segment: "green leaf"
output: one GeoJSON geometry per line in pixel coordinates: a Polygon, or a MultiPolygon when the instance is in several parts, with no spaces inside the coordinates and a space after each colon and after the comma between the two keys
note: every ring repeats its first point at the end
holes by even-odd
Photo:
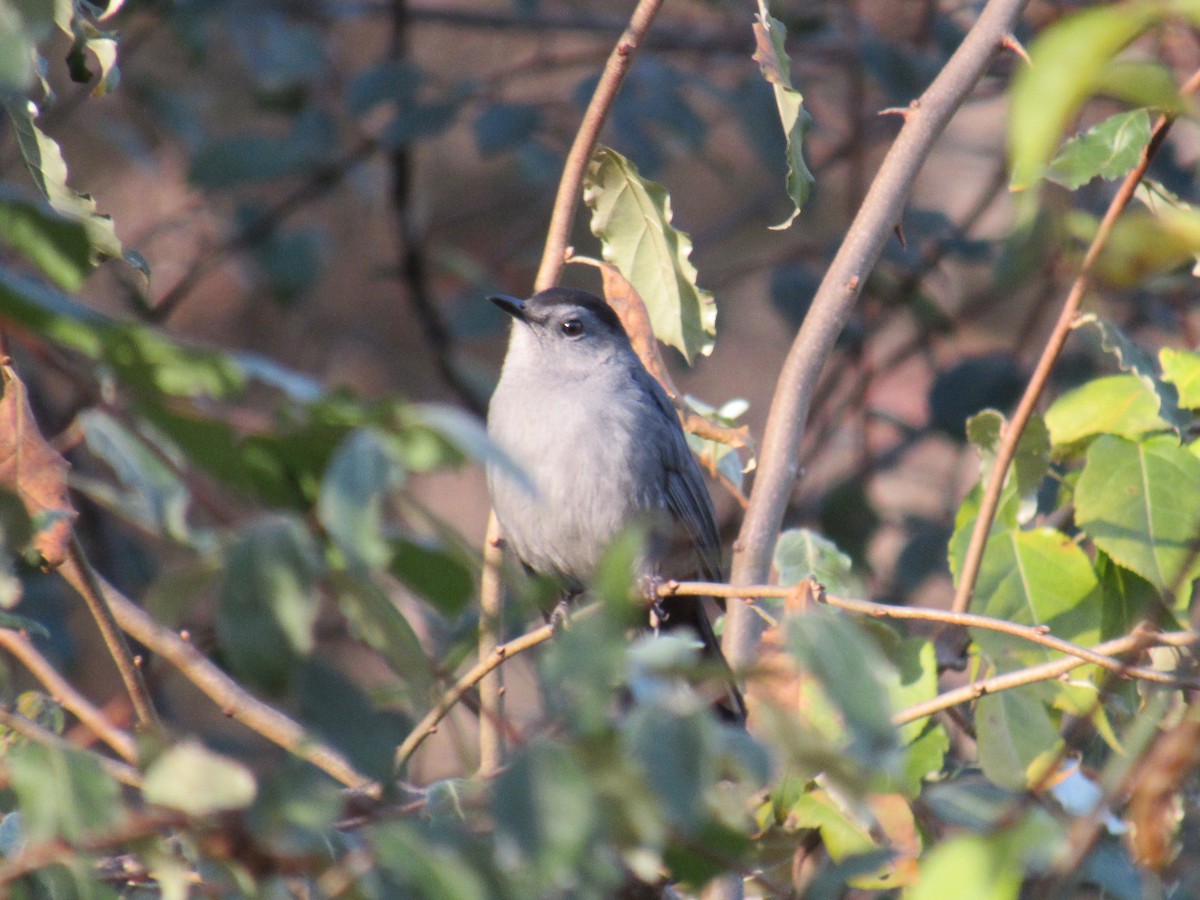
{"type": "Polygon", "coordinates": [[[460,556],[445,548],[401,537],[392,542],[391,548],[393,555],[389,570],[406,585],[444,615],[451,618],[460,614],[470,604],[475,592],[475,574],[460,556]]]}
{"type": "Polygon", "coordinates": [[[1116,562],[1138,574],[1159,589],[1188,597],[1190,584],[1200,573],[1200,461],[1170,436],[1154,436],[1137,443],[1107,434],[1094,441],[1088,450],[1086,465],[1075,489],[1076,521],[1086,534],[1116,562]]]}
{"type": "Polygon", "coordinates": [[[759,0],[759,11],[753,26],[757,48],[753,59],[758,63],[764,79],[772,86],[781,123],[786,140],[788,165],[787,190],[795,209],[784,222],[771,228],[781,230],[790,226],[811,194],[815,179],[805,162],[803,154],[803,142],[811,123],[811,117],[803,106],[803,96],[792,84],[790,73],[790,60],[786,51],[786,26],[769,14],[765,0],[759,0]]]}
{"type": "Polygon", "coordinates": [[[164,462],[165,452],[152,450],[144,438],[130,432],[112,416],[99,409],[88,409],[76,417],[89,450],[110,467],[120,483],[119,487],[74,473],[71,483],[129,521],[151,533],[186,543],[192,540],[187,520],[190,494],[177,472],[164,462]]]}
{"type": "MultiPolygon", "coordinates": [[[[1178,392],[1175,386],[1163,378],[1157,361],[1147,352],[1127,337],[1119,327],[1092,314],[1086,314],[1079,319],[1082,324],[1092,325],[1100,331],[1102,348],[1115,357],[1121,369],[1136,376],[1154,393],[1158,406],[1158,415],[1180,435],[1193,424],[1193,417],[1180,408],[1178,392]]],[[[1197,250],[1200,250],[1200,212],[1192,216],[1196,229],[1197,250]]]]}
{"type": "Polygon", "coordinates": [[[1073,190],[1078,188],[1097,177],[1113,180],[1123,177],[1138,164],[1143,150],[1150,139],[1151,125],[1148,111],[1143,108],[1112,115],[1106,120],[1069,140],[1050,164],[1045,177],[1073,190]]]}
{"type": "MultiPolygon", "coordinates": [[[[543,885],[566,884],[585,857],[592,853],[591,839],[596,828],[599,808],[591,786],[589,774],[564,747],[540,739],[529,745],[496,780],[493,797],[493,813],[498,844],[511,846],[540,874],[543,885]]],[[[547,890],[540,893],[545,897],[558,892],[547,890]]]]}
{"type": "MultiPolygon", "coordinates": [[[[1036,496],[1047,470],[1049,460],[1050,440],[1046,425],[1041,417],[1032,415],[1021,433],[1007,478],[1011,479],[1015,473],[1015,488],[1022,507],[1017,519],[1022,522],[1028,521],[1036,511],[1036,496]]],[[[986,484],[994,467],[1001,439],[1006,423],[1003,415],[994,410],[985,410],[969,418],[966,427],[967,439],[979,449],[981,458],[980,482],[986,484]]]]}
{"type": "Polygon", "coordinates": [[[904,893],[904,900],[943,900],[950,897],[969,897],[973,900],[1018,900],[1023,879],[1023,870],[1017,861],[1011,859],[1003,843],[988,836],[967,835],[954,837],[937,845],[922,862],[920,879],[904,893]]]}
{"type": "Polygon", "coordinates": [[[122,258],[122,246],[116,235],[111,218],[100,214],[94,201],[89,195],[77,193],[67,185],[68,172],[59,145],[40,130],[34,121],[39,112],[35,104],[23,99],[8,98],[1,100],[12,121],[17,141],[27,167],[37,187],[55,210],[63,216],[80,222],[87,232],[93,259],[122,258]]]}
{"type": "Polygon", "coordinates": [[[73,843],[95,835],[115,821],[121,809],[119,787],[105,772],[94,755],[83,751],[47,746],[30,742],[12,747],[4,757],[21,813],[25,833],[30,842],[42,841],[57,837],[73,843]]]}
{"type": "Polygon", "coordinates": [[[1134,439],[1148,433],[1166,430],[1169,426],[1159,415],[1157,397],[1144,381],[1131,373],[1094,379],[1057,398],[1046,413],[1045,420],[1056,455],[1066,455],[1082,442],[1101,434],[1112,434],[1134,439]]]}
{"type": "Polygon", "coordinates": [[[1095,7],[1064,17],[1043,31],[1028,49],[1032,64],[1019,67],[1013,81],[1009,114],[1009,149],[1013,188],[1019,190],[1035,184],[1042,176],[1065,130],[1084,102],[1103,81],[1106,68],[1117,54],[1139,34],[1164,15],[1163,7],[1145,2],[1095,7]]]}
{"type": "Polygon", "coordinates": [[[877,647],[852,620],[830,609],[819,607],[792,621],[788,634],[788,646],[800,666],[812,674],[828,697],[839,710],[851,735],[850,753],[862,764],[884,772],[891,771],[898,742],[896,729],[891,723],[892,710],[885,685],[893,676],[888,672],[889,664],[882,658],[877,647]]]}
{"type": "Polygon", "coordinates": [[[1119,565],[1101,550],[1097,552],[1096,567],[1101,584],[1103,603],[1100,639],[1106,641],[1128,634],[1138,622],[1148,621],[1166,629],[1179,626],[1174,620],[1163,592],[1132,571],[1119,565]]]}
{"type": "Polygon", "coordinates": [[[708,355],[712,349],[716,326],[716,305],[711,293],[696,286],[697,271],[689,259],[692,247],[690,237],[672,226],[670,200],[662,186],[639,176],[636,166],[615,151],[602,146],[595,151],[584,175],[584,201],[592,211],[591,230],[602,243],[603,259],[616,266],[644,300],[657,338],[680,351],[690,364],[697,353],[708,355]]]}
{"type": "Polygon", "coordinates": [[[336,589],[339,607],[347,619],[353,635],[378,652],[396,673],[404,680],[406,689],[410,695],[423,703],[433,683],[430,667],[419,640],[407,619],[392,600],[373,581],[357,578],[345,572],[334,572],[329,576],[336,589]]]}
{"type": "Polygon", "coordinates": [[[318,519],[332,540],[353,564],[378,570],[386,565],[391,555],[383,534],[383,507],[387,495],[402,483],[404,476],[385,442],[370,429],[356,429],[349,434],[332,457],[322,480],[316,511],[318,519]]]}
{"type": "Polygon", "coordinates": [[[1200,410],[1200,353],[1194,351],[1180,350],[1164,347],[1159,352],[1159,360],[1164,380],[1174,385],[1178,393],[1180,405],[1190,410],[1200,410]]]}
{"type": "Polygon", "coordinates": [[[233,667],[253,682],[275,693],[283,689],[289,681],[296,658],[310,653],[314,644],[312,631],[320,600],[314,581],[319,568],[319,553],[310,535],[299,522],[279,516],[257,520],[242,531],[228,553],[217,616],[217,633],[233,667]]]}
{"type": "MultiPolygon", "coordinates": [[[[741,491],[745,474],[754,468],[755,462],[752,456],[745,465],[737,449],[726,442],[706,439],[689,431],[685,435],[692,450],[697,456],[706,470],[713,469],[741,491]]],[[[722,427],[732,428],[737,426],[737,420],[747,412],[749,405],[744,399],[733,399],[716,408],[688,394],[685,399],[686,405],[697,414],[722,427]]]]}
{"type": "MultiPolygon", "coordinates": [[[[1111,286],[1130,288],[1148,279],[1171,273],[1185,266],[1193,267],[1200,250],[1200,209],[1164,205],[1155,210],[1136,208],[1129,210],[1116,220],[1105,244],[1104,252],[1097,257],[1093,271],[1097,279],[1111,286]]],[[[1097,232],[1098,220],[1080,211],[1068,217],[1067,225],[1080,243],[1092,242],[1097,232]]],[[[1083,316],[1080,321],[1089,321],[1092,316],[1083,316]]]]}
{"type": "Polygon", "coordinates": [[[217,812],[247,808],[253,801],[257,792],[256,780],[251,771],[242,763],[209,750],[197,740],[188,738],[172,746],[155,759],[146,771],[143,789],[145,802],[178,810],[190,816],[204,816],[217,812]]]}
{"type": "Polygon", "coordinates": [[[832,542],[810,529],[791,529],[780,534],[776,544],[774,564],[779,573],[780,583],[784,585],[794,585],[806,578],[812,578],[832,593],[855,595],[861,592],[862,582],[853,572],[853,561],[832,542]]]}
{"type": "Polygon", "coordinates": [[[664,704],[639,704],[623,727],[623,736],[631,754],[639,763],[650,789],[662,802],[662,812],[671,823],[685,834],[695,835],[708,818],[708,796],[717,779],[714,739],[717,727],[705,710],[693,710],[684,714],[676,713],[664,704]]]}
{"type": "Polygon", "coordinates": [[[0,239],[28,259],[65,290],[74,291],[80,287],[92,267],[91,247],[86,228],[77,220],[63,216],[44,203],[33,201],[5,187],[0,185],[0,239]]]}
{"type": "Polygon", "coordinates": [[[1060,739],[1046,707],[1037,690],[1025,687],[985,695],[979,699],[976,712],[977,745],[981,767],[991,782],[1011,790],[1021,790],[1036,782],[1046,774],[1046,768],[1056,761],[1060,739]]]}

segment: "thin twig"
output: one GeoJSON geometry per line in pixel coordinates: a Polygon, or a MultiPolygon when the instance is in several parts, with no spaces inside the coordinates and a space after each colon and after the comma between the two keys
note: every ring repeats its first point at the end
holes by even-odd
{"type": "MultiPolygon", "coordinates": [[[[1004,483],[1019,440],[1049,379],[1050,374],[1075,323],[1085,294],[1090,286],[1093,267],[1105,247],[1118,218],[1128,203],[1171,127],[1175,117],[1165,114],[1159,118],[1138,164],[1126,177],[1110,203],[1084,258],[1079,272],[1068,293],[1057,321],[1011,420],[1003,430],[995,461],[981,499],[951,607],[955,611],[964,612],[969,606],[1004,483]]],[[[1181,95],[1187,96],[1200,88],[1200,71],[1196,71],[1181,89],[1181,95]]]]}
{"type": "Polygon", "coordinates": [[[28,718],[4,709],[0,709],[0,725],[8,728],[39,744],[56,749],[89,753],[107,774],[115,780],[132,787],[141,788],[142,778],[137,769],[130,765],[90,751],[84,750],[71,744],[68,740],[28,718]]]}
{"type": "Polygon", "coordinates": [[[105,596],[117,622],[124,631],[162,657],[203,693],[215,702],[227,716],[325,772],[341,783],[376,797],[380,792],[380,786],[355,770],[352,764],[337,750],[322,742],[289,717],[250,694],[209,660],[189,642],[163,626],[114,587],[100,579],[105,596]]]}
{"type": "MultiPolygon", "coordinates": [[[[917,174],[937,137],[990,64],[1005,35],[1011,32],[1027,0],[989,0],[965,39],[920,99],[911,107],[816,295],[780,372],[759,455],[759,467],[746,516],[734,549],[732,580],[736,585],[766,582],[783,513],[797,478],[799,451],[814,390],[823,365],[887,239],[892,233],[917,174]]],[[[728,616],[724,645],[726,656],[735,669],[747,669],[753,662],[762,625],[760,617],[746,604],[733,604],[728,616]]]]}
{"type": "MultiPolygon", "coordinates": [[[[496,652],[502,627],[503,607],[502,565],[503,547],[496,519],[491,516],[484,546],[480,617],[479,660],[490,659],[496,652]]],[[[504,745],[501,725],[504,719],[504,690],[503,669],[497,668],[481,679],[479,687],[480,703],[479,730],[479,772],[486,777],[497,771],[503,763],[504,745]]]]}
{"type": "MultiPolygon", "coordinates": [[[[932,699],[905,709],[893,716],[893,724],[901,725],[929,716],[962,703],[969,702],[985,695],[1055,678],[1088,663],[1080,658],[1068,657],[980,681],[946,692],[932,699]]],[[[1188,631],[1154,634],[1136,632],[1098,645],[1092,651],[1108,656],[1115,656],[1150,646],[1190,646],[1200,641],[1200,635],[1188,631]]]]}
{"type": "Polygon", "coordinates": [[[627,27],[617,42],[607,61],[566,158],[553,208],[542,259],[534,282],[535,291],[545,290],[557,283],[562,268],[570,231],[580,199],[580,188],[585,170],[606,119],[634,56],[663,0],[639,0],[627,27]]]}
{"type": "MultiPolygon", "coordinates": [[[[1141,667],[1132,667],[1103,654],[1051,635],[1044,626],[1027,626],[1000,619],[974,614],[915,607],[896,606],[857,599],[839,597],[811,590],[807,595],[824,604],[870,617],[928,621],[977,628],[1010,635],[1074,657],[1122,676],[1177,686],[1200,688],[1200,683],[1193,679],[1179,679],[1167,673],[1141,667]]],[[[735,586],[713,583],[691,582],[685,583],[670,581],[658,588],[661,597],[684,596],[736,598],[747,600],[790,597],[806,589],[806,584],[787,586],[735,586]]]]}
{"type": "MultiPolygon", "coordinates": [[[[395,761],[397,772],[401,769],[424,740],[436,730],[436,726],[461,698],[484,677],[511,657],[549,640],[559,626],[547,624],[511,641],[497,646],[488,657],[482,659],[452,686],[408,735],[397,751],[395,761]]],[[[594,603],[570,613],[570,620],[574,622],[593,614],[603,606],[599,603],[594,603]]]]}
{"type": "Polygon", "coordinates": [[[83,598],[91,613],[130,697],[139,730],[147,731],[159,728],[159,722],[139,667],[132,654],[107,602],[97,574],[88,561],[77,536],[72,533],[67,556],[58,570],[62,576],[83,598]]]}
{"type": "Polygon", "coordinates": [[[129,763],[137,763],[137,750],[135,741],[129,734],[113,725],[101,711],[74,688],[33,645],[29,639],[19,632],[7,629],[0,629],[0,646],[16,657],[44,687],[53,699],[70,712],[116,753],[129,763]]]}

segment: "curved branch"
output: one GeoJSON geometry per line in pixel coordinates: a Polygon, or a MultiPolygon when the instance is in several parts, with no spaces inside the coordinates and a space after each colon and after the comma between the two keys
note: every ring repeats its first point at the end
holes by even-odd
{"type": "MultiPolygon", "coordinates": [[[[0,724],[36,743],[59,750],[71,750],[86,753],[61,736],[28,718],[5,709],[0,709],[0,724]]],[[[111,778],[130,787],[141,788],[143,781],[141,774],[134,766],[110,758],[91,751],[90,754],[111,778]]]]}
{"type": "MultiPolygon", "coordinates": [[[[509,658],[544,642],[551,638],[559,626],[548,624],[504,644],[499,645],[487,656],[483,658],[454,684],[414,728],[396,751],[395,766],[397,772],[401,769],[424,740],[435,731],[438,724],[469,690],[509,658]]],[[[570,620],[575,621],[593,614],[603,607],[601,603],[594,603],[570,613],[570,620]]]]}
{"type": "Polygon", "coordinates": [[[341,753],[319,740],[286,715],[254,697],[215,665],[190,643],[160,624],[114,587],[99,578],[104,594],[117,622],[124,631],[161,656],[202,692],[217,704],[226,716],[240,723],[281,747],[325,772],[346,786],[378,797],[380,786],[357,771],[341,753]]]}
{"type": "MultiPolygon", "coordinates": [[[[731,579],[736,585],[766,582],[778,530],[798,473],[799,449],[818,376],[884,244],[898,221],[915,178],[936,139],[985,71],[1028,0],[989,0],[965,39],[923,95],[905,111],[905,123],[880,168],[817,293],[782,368],[769,413],[759,456],[759,470],[745,519],[735,546],[731,579]]],[[[760,619],[747,605],[737,604],[730,610],[724,642],[725,654],[735,669],[746,669],[753,660],[761,628],[760,619]]]]}
{"type": "MultiPolygon", "coordinates": [[[[944,693],[939,696],[896,713],[892,720],[894,725],[902,725],[931,715],[959,704],[972,701],[984,695],[1056,678],[1086,663],[1083,659],[1068,657],[976,682],[944,693]]],[[[1157,634],[1138,632],[1097,645],[1093,651],[1109,656],[1125,654],[1153,646],[1189,646],[1195,644],[1200,638],[1196,633],[1183,631],[1157,634]]]]}
{"type": "Polygon", "coordinates": [[[611,52],[567,156],[555,199],[543,254],[534,283],[535,292],[547,289],[557,283],[562,267],[575,212],[578,206],[583,175],[605,121],[634,55],[661,5],[663,0],[639,0],[627,27],[611,52]]]}
{"type": "MultiPolygon", "coordinates": [[[[1175,117],[1162,115],[1158,121],[1136,167],[1128,173],[1111,202],[1086,253],[1079,272],[1063,304],[1062,310],[1012,418],[1004,428],[991,472],[983,493],[951,607],[955,611],[964,612],[969,606],[1009,467],[1016,452],[1018,442],[1048,381],[1050,374],[1075,323],[1085,294],[1091,283],[1092,270],[1107,242],[1117,219],[1124,210],[1171,127],[1175,117]]],[[[1200,88],[1200,71],[1196,71],[1181,90],[1181,95],[1193,94],[1200,88]]]]}
{"type": "Polygon", "coordinates": [[[129,734],[112,724],[101,710],[80,694],[33,645],[31,641],[21,633],[7,629],[0,629],[0,646],[16,657],[44,687],[50,695],[128,763],[137,763],[137,748],[134,740],[129,734]]]}

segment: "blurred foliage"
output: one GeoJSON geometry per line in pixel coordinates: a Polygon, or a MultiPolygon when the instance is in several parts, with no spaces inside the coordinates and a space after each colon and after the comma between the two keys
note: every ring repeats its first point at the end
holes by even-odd
{"type": "MultiPolygon", "coordinates": [[[[957,656],[933,631],[803,603],[821,592],[920,606],[961,572],[981,496],[1027,376],[1041,308],[1076,266],[1118,181],[1140,161],[1158,114],[1193,114],[1155,39],[1195,40],[1196,2],[1098,3],[1025,23],[1031,66],[1001,58],[979,90],[1009,97],[1007,178],[1022,191],[1002,234],[977,227],[1004,178],[975,213],[909,208],[841,339],[813,415],[804,464],[836,459],[775,545],[775,571],[791,595],[759,605],[768,625],[759,666],[747,674],[752,731],[718,722],[704,697],[716,674],[686,638],[641,633],[628,585],[636,535],[613,549],[595,583],[599,611],[569,621],[531,662],[542,692],[499,725],[511,748],[501,772],[476,775],[469,693],[431,749],[395,772],[396,749],[471,660],[481,559],[449,509],[430,504],[421,479],[485,461],[520,469],[489,443],[475,415],[489,377],[460,346],[496,328],[467,298],[528,276],[553,185],[602,58],[540,47],[481,78],[461,58],[435,63],[412,36],[423,14],[454,37],[469,27],[596,32],[603,51],[622,25],[605,4],[517,2],[480,12],[408,5],[0,0],[0,326],[4,374],[0,418],[0,629],[23,634],[118,726],[129,717],[96,643],[47,569],[72,526],[100,569],[251,697],[267,698],[382,791],[350,794],[300,758],[198,713],[162,647],[137,647],[166,728],[139,736],[134,764],[111,757],[45,683],[34,691],[14,655],[0,675],[0,892],[19,898],[144,896],[601,897],[670,880],[691,893],[721,874],[740,873],[754,896],[843,897],[853,890],[902,897],[1190,896],[1200,876],[1195,707],[1176,685],[1116,678],[1096,665],[965,700],[946,715],[907,715],[957,683],[1015,676],[1063,656],[1021,636],[973,626],[957,656]],[[341,282],[338,220],[296,215],[338,191],[390,209],[401,250],[377,277],[400,280],[413,302],[398,359],[419,351],[446,385],[380,398],[311,374],[277,351],[298,333],[325,344],[320,316],[296,333],[285,325],[331,292],[339,311],[369,300],[341,282]],[[118,173],[172,153],[186,193],[224,228],[183,261],[163,252],[166,286],[106,208],[135,183],[118,173]],[[197,288],[236,257],[240,283],[279,327],[199,338],[171,316],[220,299],[197,288]],[[922,445],[952,453],[963,486],[922,475],[920,513],[897,515],[878,487],[922,445]],[[474,152],[485,176],[438,169],[464,231],[454,242],[437,235],[411,173],[474,152]],[[890,413],[872,398],[913,357],[928,364],[922,421],[890,413]],[[933,276],[945,270],[979,289],[951,304],[933,276]],[[976,318],[1018,319],[1007,345],[976,318]],[[79,119],[98,108],[108,151],[79,119]],[[878,427],[896,436],[882,452],[864,436],[878,427]],[[844,452],[848,418],[863,452],[844,452]],[[881,567],[878,537],[899,548],[881,567]]],[[[801,323],[835,243],[819,185],[840,161],[861,174],[876,107],[908,104],[946,64],[976,7],[927,3],[927,34],[905,38],[837,3],[760,3],[752,26],[743,6],[712,2],[652,33],[612,110],[609,143],[592,154],[582,192],[599,251],[643,297],[658,337],[690,361],[714,349],[718,299],[732,276],[703,270],[716,227],[676,227],[670,198],[750,168],[770,190],[728,216],[753,218],[756,242],[731,253],[769,282],[772,330],[801,323]],[[838,70],[858,105],[841,149],[820,66],[838,70]]],[[[1200,371],[1192,267],[1200,254],[1197,190],[1183,147],[1166,144],[1096,267],[1091,299],[1043,412],[1024,429],[982,556],[972,611],[1083,645],[1190,622],[1200,563],[1200,371]]],[[[728,444],[691,436],[708,468],[739,491],[751,466],[728,444]]],[[[1195,661],[1185,648],[1140,649],[1136,664],[1191,679],[1195,661]]],[[[743,400],[690,403],[717,425],[742,424],[755,411],[743,400]]],[[[513,578],[512,633],[547,588],[513,578]]],[[[360,334],[389,331],[370,308],[360,334]]]]}

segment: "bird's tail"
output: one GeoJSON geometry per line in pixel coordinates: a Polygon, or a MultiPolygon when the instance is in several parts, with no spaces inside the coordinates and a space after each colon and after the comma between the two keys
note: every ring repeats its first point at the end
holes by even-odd
{"type": "Polygon", "coordinates": [[[714,701],[714,710],[723,721],[745,727],[747,719],[747,710],[744,698],[737,684],[736,679],[724,655],[705,608],[706,600],[696,597],[666,597],[661,602],[661,626],[665,631],[683,627],[691,628],[700,638],[703,645],[702,651],[704,659],[718,664],[727,672],[725,694],[714,701]]]}

